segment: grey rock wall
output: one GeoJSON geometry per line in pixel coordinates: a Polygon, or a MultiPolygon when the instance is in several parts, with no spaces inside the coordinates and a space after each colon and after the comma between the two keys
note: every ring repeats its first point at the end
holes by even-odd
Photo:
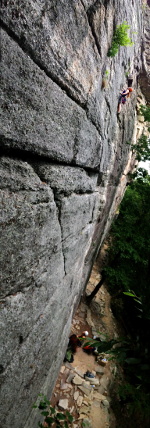
{"type": "Polygon", "coordinates": [[[149,106],[150,104],[150,1],[148,0],[144,0],[143,3],[143,23],[144,27],[142,43],[142,69],[140,70],[139,77],[140,86],[148,104],[149,106]]]}
{"type": "Polygon", "coordinates": [[[1,231],[1,251],[0,255],[1,271],[1,335],[2,347],[0,368],[1,386],[1,426],[8,428],[37,428],[37,416],[32,406],[39,392],[43,391],[50,396],[66,349],[72,316],[88,279],[96,253],[110,226],[116,207],[122,196],[127,180],[126,175],[130,167],[128,142],[132,140],[135,120],[136,88],[136,73],[141,65],[140,37],[142,33],[142,12],[139,0],[128,1],[110,0],[105,1],[83,0],[62,0],[40,1],[24,0],[20,3],[16,0],[2,0],[1,17],[1,39],[2,43],[1,80],[2,118],[0,147],[2,155],[0,161],[1,215],[0,219],[1,231]],[[107,57],[107,52],[110,45],[114,26],[126,20],[130,24],[133,31],[134,46],[120,49],[118,55],[112,59],[107,57]],[[130,69],[134,74],[134,94],[124,107],[119,119],[117,117],[117,107],[119,91],[127,85],[125,73],[130,69]],[[102,88],[102,80],[107,69],[109,71],[107,88],[102,88]],[[120,184],[123,176],[125,177],[122,188],[120,184]]]}

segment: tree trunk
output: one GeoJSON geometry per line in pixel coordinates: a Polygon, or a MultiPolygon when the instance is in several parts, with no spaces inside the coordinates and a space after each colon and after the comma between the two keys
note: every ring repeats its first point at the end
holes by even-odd
{"type": "Polygon", "coordinates": [[[86,303],[89,304],[90,304],[92,300],[99,290],[100,288],[103,284],[106,276],[104,270],[102,270],[101,275],[101,279],[94,289],[90,295],[86,297],[86,303]]]}

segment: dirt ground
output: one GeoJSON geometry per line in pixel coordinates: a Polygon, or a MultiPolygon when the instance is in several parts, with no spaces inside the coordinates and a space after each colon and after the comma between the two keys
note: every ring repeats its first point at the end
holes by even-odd
{"type": "MultiPolygon", "coordinates": [[[[112,387],[113,381],[117,372],[117,368],[114,362],[109,360],[109,354],[102,354],[101,357],[107,358],[105,364],[97,360],[98,357],[85,353],[82,348],[77,348],[77,351],[74,355],[74,361],[71,363],[65,362],[61,368],[53,393],[51,401],[53,405],[57,405],[62,412],[64,410],[60,405],[60,400],[65,399],[67,404],[67,409],[74,416],[73,428],[78,428],[83,427],[88,428],[116,428],[116,420],[111,407],[110,386],[112,387]],[[87,370],[93,373],[96,379],[97,385],[92,385],[92,381],[85,381],[84,376],[87,370]]],[[[118,337],[119,332],[117,323],[112,313],[110,306],[110,296],[104,283],[90,305],[88,306],[82,301],[79,306],[73,319],[70,335],[75,334],[80,337],[86,329],[89,333],[89,337],[92,338],[96,335],[103,339],[107,337],[110,339],[118,337]]],[[[86,295],[90,294],[100,279],[100,271],[105,251],[104,247],[94,266],[86,290],[86,295]]]]}

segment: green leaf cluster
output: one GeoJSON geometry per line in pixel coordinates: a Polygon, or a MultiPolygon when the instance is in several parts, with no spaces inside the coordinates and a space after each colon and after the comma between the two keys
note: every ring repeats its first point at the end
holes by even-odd
{"type": "MultiPolygon", "coordinates": [[[[73,416],[68,412],[70,411],[65,411],[64,413],[60,412],[57,411],[55,407],[52,407],[50,402],[47,398],[47,397],[42,394],[39,394],[39,397],[41,397],[40,401],[36,404],[33,405],[33,408],[39,408],[37,409],[41,410],[41,415],[44,416],[44,422],[46,422],[48,428],[55,425],[56,428],[69,428],[70,424],[72,424],[73,420],[73,416]]],[[[38,426],[39,428],[43,428],[43,423],[39,422],[38,421],[38,426]]]]}
{"type": "MultiPolygon", "coordinates": [[[[136,159],[139,161],[137,162],[143,161],[150,160],[150,138],[143,134],[142,134],[140,138],[138,140],[136,144],[131,145],[131,149],[136,153],[136,159]]],[[[143,106],[143,104],[140,108],[141,113],[144,117],[144,121],[148,122],[150,125],[150,107],[148,106],[143,106]]],[[[150,129],[149,127],[148,129],[150,129]]]]}
{"type": "Polygon", "coordinates": [[[104,76],[106,77],[104,78],[108,78],[109,74],[109,70],[105,70],[104,76]]]}
{"type": "MultiPolygon", "coordinates": [[[[149,402],[144,394],[139,386],[136,387],[128,382],[124,383],[125,384],[120,385],[118,389],[119,397],[121,401],[122,405],[127,402],[128,404],[128,409],[129,417],[133,417],[137,415],[138,413],[138,418],[141,419],[141,425],[143,421],[143,408],[144,410],[144,416],[145,422],[144,427],[148,426],[147,423],[147,419],[149,419],[150,417],[150,413],[149,402]]],[[[140,424],[140,419],[139,422],[140,424]]]]}
{"type": "MultiPolygon", "coordinates": [[[[109,264],[106,270],[107,283],[109,288],[113,295],[117,295],[114,306],[116,305],[116,309],[115,313],[119,315],[119,319],[123,320],[130,335],[127,340],[122,342],[110,350],[113,359],[117,359],[122,366],[128,382],[129,390],[131,387],[132,393],[127,393],[125,398],[128,406],[132,396],[132,404],[131,408],[132,414],[139,408],[141,421],[145,420],[144,419],[146,413],[149,418],[147,411],[148,407],[150,408],[150,396],[149,392],[150,382],[150,338],[149,334],[150,328],[150,307],[149,303],[150,299],[150,201],[150,176],[145,174],[141,171],[128,187],[120,207],[120,213],[113,225],[111,234],[112,240],[112,244],[109,253],[109,264]],[[136,393],[138,387],[142,395],[136,393]],[[119,307],[119,303],[121,299],[121,303],[119,307]]],[[[121,398],[123,400],[123,393],[121,398]]]]}
{"type": "Polygon", "coordinates": [[[146,135],[142,134],[142,136],[138,139],[137,143],[131,146],[133,152],[136,152],[136,159],[139,161],[143,161],[150,160],[150,137],[149,139],[146,135]]]}
{"type": "Polygon", "coordinates": [[[112,44],[108,51],[108,56],[111,57],[115,56],[118,52],[119,47],[122,46],[126,46],[130,45],[130,47],[133,43],[131,39],[128,35],[128,31],[130,28],[130,27],[125,20],[124,22],[116,27],[113,37],[112,42],[112,44]]]}
{"type": "Polygon", "coordinates": [[[144,119],[146,122],[150,122],[150,107],[148,106],[141,105],[140,107],[141,113],[144,117],[144,119]]]}
{"type": "Polygon", "coordinates": [[[115,339],[109,340],[100,341],[93,339],[89,339],[91,338],[88,339],[84,342],[84,346],[92,346],[96,347],[99,353],[105,353],[111,350],[114,345],[118,344],[118,341],[114,340],[115,339]]]}
{"type": "Polygon", "coordinates": [[[124,198],[120,206],[120,212],[112,227],[108,261],[108,265],[105,269],[107,285],[113,297],[113,308],[120,322],[121,320],[129,333],[126,339],[118,338],[118,344],[108,340],[107,343],[100,342],[100,345],[94,344],[103,353],[103,344],[106,353],[110,354],[112,359],[118,362],[122,367],[127,383],[123,383],[122,388],[119,393],[121,404],[125,405],[127,410],[130,410],[130,414],[134,417],[135,425],[126,425],[135,427],[139,417],[140,424],[138,427],[145,426],[149,426],[150,418],[150,330],[150,225],[150,176],[141,169],[136,178],[130,184],[127,188],[124,198]],[[109,350],[107,347],[108,342],[109,350]]]}
{"type": "Polygon", "coordinates": [[[130,292],[131,290],[140,297],[143,304],[145,316],[150,317],[150,310],[146,299],[150,298],[149,276],[150,262],[150,217],[150,177],[148,174],[145,178],[141,177],[133,181],[127,189],[123,200],[120,207],[120,213],[112,228],[112,245],[109,254],[109,264],[106,270],[107,279],[111,288],[115,290],[121,290],[124,292],[130,292]]]}

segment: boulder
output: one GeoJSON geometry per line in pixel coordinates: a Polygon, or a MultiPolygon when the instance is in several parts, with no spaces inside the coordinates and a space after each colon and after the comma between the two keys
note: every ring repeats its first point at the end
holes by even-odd
{"type": "Polygon", "coordinates": [[[67,410],[68,408],[68,399],[60,399],[58,403],[58,407],[63,410],[67,410]]]}

